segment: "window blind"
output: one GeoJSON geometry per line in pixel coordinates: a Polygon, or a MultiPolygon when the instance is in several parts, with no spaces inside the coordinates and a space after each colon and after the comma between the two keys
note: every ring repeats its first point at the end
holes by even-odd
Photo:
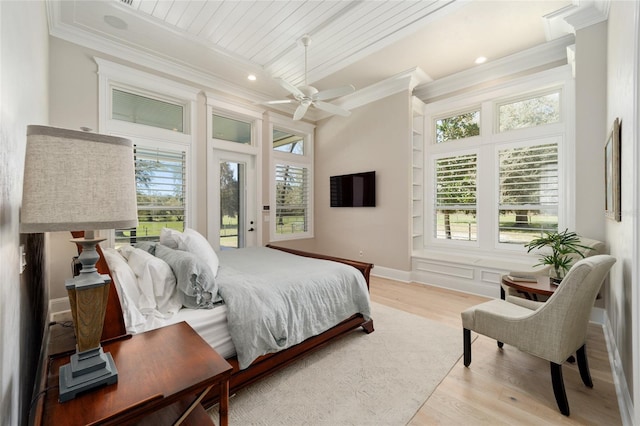
{"type": "Polygon", "coordinates": [[[186,207],[185,199],[186,189],[186,156],[184,151],[175,151],[135,146],[134,151],[139,225],[136,229],[116,230],[116,243],[127,244],[145,240],[158,240],[162,228],[166,227],[183,231],[184,226],[186,207]]]}
{"type": "Polygon", "coordinates": [[[558,225],[558,191],[559,187],[558,162],[558,148],[556,144],[544,144],[520,148],[514,148],[499,151],[499,213],[500,221],[499,226],[500,242],[525,242],[547,230],[556,230],[558,225]]]}
{"type": "Polygon", "coordinates": [[[275,169],[276,201],[276,234],[299,233],[308,232],[309,194],[309,174],[307,168],[285,164],[276,164],[275,169]]]}
{"type": "Polygon", "coordinates": [[[435,175],[435,221],[435,237],[441,239],[451,239],[475,241],[477,237],[476,218],[476,189],[477,157],[476,153],[458,156],[443,158],[436,160],[435,175]]]}

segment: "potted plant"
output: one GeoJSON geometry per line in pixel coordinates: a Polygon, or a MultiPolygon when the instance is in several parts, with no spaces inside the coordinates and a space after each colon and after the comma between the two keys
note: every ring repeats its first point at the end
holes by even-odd
{"type": "Polygon", "coordinates": [[[551,277],[552,282],[559,284],[571,266],[577,255],[582,258],[585,258],[583,251],[587,252],[592,248],[579,244],[581,238],[574,232],[570,232],[566,229],[562,232],[545,232],[543,236],[538,238],[534,239],[525,245],[530,253],[533,249],[539,249],[550,248],[551,254],[546,250],[540,251],[540,263],[533,266],[550,265],[553,269],[556,275],[551,277]]]}

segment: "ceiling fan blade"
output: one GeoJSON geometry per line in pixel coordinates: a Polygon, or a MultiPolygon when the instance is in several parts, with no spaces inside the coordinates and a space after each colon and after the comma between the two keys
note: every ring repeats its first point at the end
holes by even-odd
{"type": "Polygon", "coordinates": [[[295,86],[283,79],[279,78],[275,79],[281,86],[292,94],[297,97],[301,97],[301,98],[305,96],[303,92],[301,91],[295,86]]]}
{"type": "Polygon", "coordinates": [[[321,101],[339,97],[349,94],[355,91],[355,87],[353,85],[350,85],[337,88],[324,90],[319,92],[313,96],[313,99],[321,101]]]}
{"type": "Polygon", "coordinates": [[[317,101],[313,103],[317,108],[330,113],[347,117],[351,114],[351,112],[343,108],[333,104],[321,101],[317,101]]]}
{"type": "Polygon", "coordinates": [[[302,102],[297,108],[293,116],[293,120],[299,120],[304,116],[308,109],[310,104],[309,102],[302,102]]]}
{"type": "Polygon", "coordinates": [[[276,104],[283,104],[295,102],[294,100],[290,99],[282,99],[280,100],[274,100],[262,102],[260,103],[263,104],[269,105],[276,104]]]}

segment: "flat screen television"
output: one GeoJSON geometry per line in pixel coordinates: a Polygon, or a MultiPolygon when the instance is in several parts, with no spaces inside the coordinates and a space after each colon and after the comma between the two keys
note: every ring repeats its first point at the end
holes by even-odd
{"type": "Polygon", "coordinates": [[[331,207],[375,207],[376,203],[376,196],[375,171],[341,175],[330,177],[330,202],[331,207]]]}

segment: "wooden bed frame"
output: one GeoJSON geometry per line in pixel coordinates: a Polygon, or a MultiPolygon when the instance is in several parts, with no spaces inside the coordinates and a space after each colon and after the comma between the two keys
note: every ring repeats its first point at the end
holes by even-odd
{"type": "MultiPolygon", "coordinates": [[[[259,357],[247,368],[239,370],[237,359],[234,357],[226,360],[233,366],[233,371],[230,381],[230,394],[267,376],[311,352],[328,344],[332,341],[359,327],[363,328],[366,333],[372,333],[374,329],[372,320],[365,321],[364,317],[360,314],[356,314],[321,334],[312,337],[294,346],[278,352],[259,357]]],[[[122,310],[115,285],[111,285],[109,289],[109,297],[103,330],[102,341],[118,338],[127,334],[122,310]]],[[[302,256],[334,261],[346,264],[354,267],[362,273],[369,287],[370,272],[373,267],[373,264],[279,247],[267,244],[267,247],[302,256]]],[[[213,389],[203,400],[202,404],[205,408],[209,408],[216,403],[218,398],[217,389],[213,389]]],[[[98,247],[100,258],[96,266],[99,272],[103,274],[111,274],[100,247],[98,247]]],[[[83,232],[72,232],[74,239],[83,236],[83,232]]]]}

